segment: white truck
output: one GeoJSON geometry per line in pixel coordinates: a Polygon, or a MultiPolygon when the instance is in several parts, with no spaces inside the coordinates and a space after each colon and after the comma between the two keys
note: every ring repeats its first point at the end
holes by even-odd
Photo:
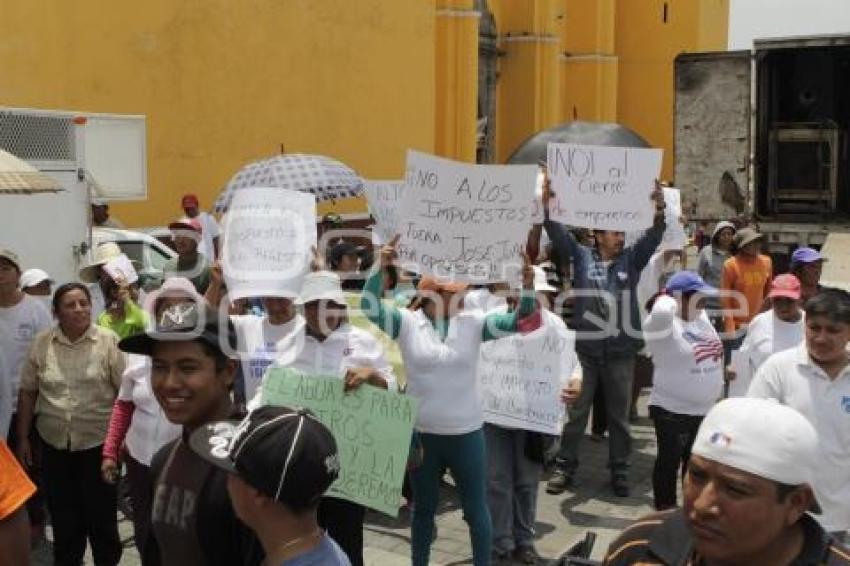
{"type": "Polygon", "coordinates": [[[0,107],[0,148],[24,160],[57,180],[64,190],[54,193],[23,195],[0,194],[0,247],[10,248],[19,255],[25,268],[38,267],[46,270],[59,283],[76,280],[79,267],[88,260],[92,242],[90,211],[91,198],[97,197],[112,200],[145,198],[147,189],[145,116],[137,116],[0,107]]]}
{"type": "Polygon", "coordinates": [[[685,215],[707,232],[715,221],[742,218],[755,222],[767,238],[767,245],[778,271],[785,271],[791,251],[798,246],[821,248],[835,260],[825,265],[823,282],[844,287],[850,286],[846,265],[850,252],[850,154],[847,137],[850,130],[850,36],[820,36],[757,40],[752,51],[680,54],[675,60],[675,184],[680,187],[685,215]]]}

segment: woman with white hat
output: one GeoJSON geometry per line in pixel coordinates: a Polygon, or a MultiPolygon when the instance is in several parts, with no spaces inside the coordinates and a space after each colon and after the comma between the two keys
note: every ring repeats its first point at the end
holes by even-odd
{"type": "MultiPolygon", "coordinates": [[[[434,518],[439,500],[439,482],[447,467],[457,483],[465,519],[469,525],[475,566],[489,565],[492,541],[492,526],[486,498],[486,468],[482,410],[479,392],[477,370],[481,343],[517,331],[517,319],[532,312],[535,304],[533,295],[523,293],[518,310],[511,313],[485,313],[480,310],[463,310],[463,295],[467,285],[425,277],[420,282],[417,295],[409,309],[401,310],[380,301],[383,291],[383,274],[376,269],[368,279],[363,292],[362,309],[373,322],[399,343],[407,373],[408,393],[419,402],[415,428],[422,442],[424,461],[411,473],[415,504],[412,525],[412,564],[422,566],[428,564],[434,529],[434,518]]],[[[380,265],[383,271],[394,264],[397,254],[396,248],[398,236],[382,248],[380,265]]],[[[530,290],[533,286],[533,271],[529,259],[524,254],[523,287],[530,290]]]]}
{"type": "MultiPolygon", "coordinates": [[[[305,276],[297,303],[303,308],[304,322],[298,337],[299,347],[290,349],[277,360],[275,366],[293,368],[310,375],[337,376],[345,381],[346,390],[352,390],[365,383],[392,391],[397,388],[396,379],[379,342],[367,331],[351,325],[348,320],[346,298],[338,275],[329,271],[315,271],[305,276]]],[[[324,497],[319,505],[318,514],[319,523],[347,555],[353,566],[363,566],[363,523],[366,509],[361,505],[332,497],[324,497]]]]}
{"type": "MultiPolygon", "coordinates": [[[[119,246],[114,242],[105,242],[94,248],[94,256],[92,261],[79,270],[79,279],[88,285],[88,289],[91,297],[91,309],[92,317],[96,320],[114,300],[112,297],[117,293],[117,284],[104,268],[108,263],[119,258],[124,255],[119,246]]],[[[133,284],[128,287],[132,301],[140,301],[138,288],[133,284]]]]}

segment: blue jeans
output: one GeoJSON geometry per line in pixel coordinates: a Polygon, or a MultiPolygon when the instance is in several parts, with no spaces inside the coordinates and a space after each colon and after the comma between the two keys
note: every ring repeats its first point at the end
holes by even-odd
{"type": "Polygon", "coordinates": [[[583,382],[581,392],[573,407],[568,409],[569,420],[563,427],[558,458],[558,465],[567,471],[574,471],[579,464],[578,448],[587,426],[588,418],[597,386],[604,388],[604,393],[609,436],[609,466],[612,471],[627,468],[631,447],[631,438],[629,418],[636,355],[601,358],[579,354],[583,372],[583,382]]]}
{"type": "Polygon", "coordinates": [[[512,551],[517,547],[532,546],[535,534],[534,528],[536,515],[538,486],[542,472],[542,464],[533,461],[526,456],[525,449],[527,432],[525,430],[511,429],[485,423],[484,427],[488,468],[488,502],[493,524],[493,549],[501,554],[512,551]]]}
{"type": "Polygon", "coordinates": [[[422,464],[411,472],[411,477],[414,499],[411,549],[413,566],[427,566],[429,559],[434,530],[435,516],[438,507],[440,481],[444,470],[448,468],[457,485],[463,511],[463,516],[469,527],[473,554],[473,565],[478,566],[489,566],[492,538],[491,520],[486,499],[486,469],[484,436],[482,428],[466,434],[450,435],[420,434],[424,455],[422,464]]]}

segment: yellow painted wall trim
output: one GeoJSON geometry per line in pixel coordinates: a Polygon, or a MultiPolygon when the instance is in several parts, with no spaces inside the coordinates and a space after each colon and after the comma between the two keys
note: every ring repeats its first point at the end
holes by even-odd
{"type": "Polygon", "coordinates": [[[476,10],[450,9],[440,9],[435,12],[437,17],[462,18],[468,17],[473,18],[481,18],[481,12],[476,10]]]}
{"type": "Polygon", "coordinates": [[[505,35],[498,38],[505,43],[560,43],[560,38],[553,35],[519,35],[515,36],[511,35],[505,35]]]}

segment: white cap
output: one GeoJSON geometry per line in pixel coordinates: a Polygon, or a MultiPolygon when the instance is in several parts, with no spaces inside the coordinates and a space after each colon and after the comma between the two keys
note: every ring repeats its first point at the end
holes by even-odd
{"type": "Polygon", "coordinates": [[[341,285],[340,277],[335,273],[328,271],[320,271],[307,274],[303,281],[300,295],[296,303],[303,304],[320,300],[329,300],[343,306],[347,304],[341,285]]]}
{"type": "Polygon", "coordinates": [[[98,281],[98,269],[103,265],[119,256],[123,253],[117,243],[113,242],[103,242],[94,249],[94,257],[92,262],[80,269],[79,274],[80,280],[86,283],[94,283],[98,281]]]}
{"type": "Polygon", "coordinates": [[[709,411],[699,429],[692,449],[692,453],[715,462],[777,482],[793,486],[807,484],[813,486],[814,468],[819,459],[818,437],[813,425],[799,412],[772,399],[739,397],[722,400],[709,411]]]}
{"type": "Polygon", "coordinates": [[[54,282],[46,271],[36,268],[25,270],[20,278],[20,287],[23,289],[35,286],[45,281],[52,283],[54,282]]]}

